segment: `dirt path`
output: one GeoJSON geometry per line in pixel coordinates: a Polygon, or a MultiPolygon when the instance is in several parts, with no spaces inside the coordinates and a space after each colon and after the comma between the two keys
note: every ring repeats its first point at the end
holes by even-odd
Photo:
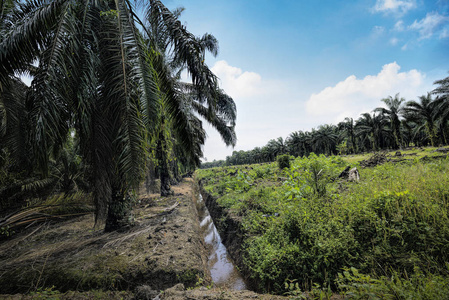
{"type": "Polygon", "coordinates": [[[43,225],[29,229],[0,244],[0,290],[4,293],[22,293],[53,286],[59,291],[100,289],[117,290],[132,290],[144,284],[157,291],[171,287],[178,282],[192,287],[198,282],[208,282],[209,278],[205,265],[204,245],[200,236],[196,210],[192,202],[192,187],[193,181],[189,179],[174,187],[175,196],[164,198],[153,195],[142,195],[134,211],[135,226],[122,232],[105,233],[101,230],[94,230],[94,220],[92,214],[63,222],[43,225]]]}
{"type": "Polygon", "coordinates": [[[163,199],[154,193],[150,195],[142,193],[134,210],[135,225],[121,232],[105,233],[101,230],[94,230],[93,214],[58,223],[50,223],[30,228],[8,240],[0,243],[0,292],[17,296],[0,296],[4,299],[32,299],[30,293],[37,292],[38,296],[50,295],[64,299],[100,299],[104,298],[117,299],[152,299],[159,295],[160,299],[238,299],[253,298],[273,299],[278,297],[258,295],[248,291],[230,291],[222,289],[209,289],[204,286],[210,286],[210,274],[207,269],[205,248],[199,227],[197,211],[192,200],[193,179],[185,179],[181,184],[173,187],[174,195],[163,199]],[[93,290],[103,290],[104,292],[93,292],[93,290]]]}

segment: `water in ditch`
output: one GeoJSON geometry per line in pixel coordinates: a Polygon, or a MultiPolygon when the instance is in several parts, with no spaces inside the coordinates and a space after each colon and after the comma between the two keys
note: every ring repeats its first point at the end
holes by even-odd
{"type": "Polygon", "coordinates": [[[198,191],[197,203],[197,207],[199,215],[200,223],[201,228],[204,234],[204,240],[210,250],[208,260],[208,266],[210,270],[212,279],[215,286],[238,290],[245,290],[247,287],[242,277],[234,265],[227,251],[215,226],[207,208],[203,200],[202,196],[198,191]]]}

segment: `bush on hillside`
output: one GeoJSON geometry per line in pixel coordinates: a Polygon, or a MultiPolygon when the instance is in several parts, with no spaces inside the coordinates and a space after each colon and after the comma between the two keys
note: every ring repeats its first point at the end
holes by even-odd
{"type": "Polygon", "coordinates": [[[279,168],[281,169],[290,168],[290,156],[288,155],[279,155],[277,158],[277,163],[279,168]]]}

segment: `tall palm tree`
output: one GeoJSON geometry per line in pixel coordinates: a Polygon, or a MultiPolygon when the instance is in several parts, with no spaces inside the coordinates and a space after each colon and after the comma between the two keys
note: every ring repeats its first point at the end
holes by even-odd
{"type": "Polygon", "coordinates": [[[291,133],[286,140],[286,143],[289,153],[295,156],[302,156],[306,153],[305,146],[306,141],[304,132],[300,131],[296,131],[296,132],[291,133]]]}
{"type": "Polygon", "coordinates": [[[263,150],[259,147],[255,147],[251,152],[252,162],[255,163],[259,163],[263,162],[262,151],[263,150]]]}
{"type": "Polygon", "coordinates": [[[355,131],[355,126],[353,118],[346,117],[344,120],[337,125],[338,130],[339,130],[343,131],[345,136],[349,139],[351,146],[350,145],[351,153],[356,153],[355,131]]]}
{"type": "Polygon", "coordinates": [[[379,112],[388,118],[390,123],[391,128],[394,138],[393,148],[396,149],[400,147],[402,143],[402,139],[400,133],[400,123],[401,125],[400,118],[404,110],[402,103],[406,100],[404,98],[400,98],[398,92],[393,99],[392,95],[390,97],[380,100],[386,104],[387,108],[380,107],[375,109],[374,112],[379,112]]]}
{"type": "MultiPolygon", "coordinates": [[[[29,147],[27,143],[28,135],[27,137],[28,117],[26,103],[26,95],[29,88],[16,76],[24,72],[29,71],[29,64],[24,66],[22,70],[10,68],[6,69],[7,66],[0,65],[0,141],[0,166],[4,160],[8,156],[10,160],[11,167],[26,171],[28,173],[30,166],[30,156],[28,151],[29,147]]],[[[19,4],[17,0],[2,0],[0,3],[0,45],[4,44],[7,40],[8,35],[15,19],[15,14],[18,10],[19,4]]],[[[0,53],[0,58],[9,54],[7,53],[0,53]]]]}
{"type": "MultiPolygon", "coordinates": [[[[0,93],[0,157],[5,158],[7,155],[11,160],[10,164],[12,168],[18,170],[29,170],[30,161],[29,152],[28,138],[27,134],[28,130],[28,120],[26,110],[26,95],[28,88],[20,79],[11,77],[5,86],[4,91],[0,93]]],[[[1,162],[5,159],[0,159],[1,162]]]]}
{"type": "Polygon", "coordinates": [[[442,97],[449,97],[449,76],[445,78],[440,80],[435,81],[434,84],[440,85],[431,92],[434,94],[436,94],[442,97]]]}
{"type": "Polygon", "coordinates": [[[280,138],[270,140],[267,145],[268,150],[269,148],[270,154],[271,161],[272,161],[279,155],[285,154],[287,150],[287,147],[282,137],[278,137],[280,138]]]}
{"type": "Polygon", "coordinates": [[[386,126],[389,121],[385,116],[381,114],[377,114],[373,113],[373,115],[368,113],[364,113],[357,121],[355,126],[356,132],[356,136],[360,137],[362,141],[365,140],[369,140],[371,144],[371,148],[375,151],[382,149],[385,143],[385,137],[388,133],[386,126]]]}
{"type": "Polygon", "coordinates": [[[438,97],[434,100],[436,108],[437,113],[436,116],[438,119],[438,125],[439,134],[441,138],[441,143],[448,144],[447,134],[447,130],[449,118],[449,77],[439,80],[435,81],[434,84],[440,85],[431,92],[434,94],[438,97]]]}
{"type": "Polygon", "coordinates": [[[321,125],[316,129],[313,128],[311,134],[312,135],[311,139],[311,143],[315,153],[319,154],[323,154],[330,155],[335,151],[336,143],[338,136],[336,133],[336,128],[334,125],[326,124],[325,125],[321,125]]]}
{"type": "MultiPolygon", "coordinates": [[[[189,121],[178,98],[169,96],[177,92],[160,80],[169,77],[164,75],[158,52],[149,50],[136,24],[144,28],[133,6],[133,2],[128,0],[84,0],[74,1],[58,0],[52,1],[37,0],[19,4],[10,16],[14,23],[0,43],[0,84],[4,85],[13,73],[26,71],[31,62],[38,60],[38,70],[32,82],[30,102],[31,111],[33,151],[40,168],[47,173],[49,152],[59,152],[72,126],[81,140],[81,151],[83,158],[91,167],[97,220],[106,220],[105,230],[113,230],[126,223],[130,209],[128,191],[140,182],[146,153],[146,132],[156,126],[161,90],[166,97],[166,104],[173,126],[179,134],[179,142],[187,147],[195,147],[197,141],[191,134],[189,121]]],[[[198,91],[217,90],[217,79],[201,59],[201,49],[197,48],[192,36],[168,9],[159,0],[150,0],[146,5],[146,15],[160,18],[174,47],[175,61],[184,62],[198,91]]],[[[200,92],[201,98],[213,112],[216,105],[216,97],[206,97],[200,92]]]]}
{"type": "Polygon", "coordinates": [[[427,93],[427,95],[423,95],[419,97],[420,102],[414,101],[410,101],[406,102],[404,109],[404,115],[407,120],[413,121],[417,124],[419,124],[415,129],[415,134],[423,129],[429,139],[432,146],[435,146],[436,138],[436,125],[435,121],[436,111],[436,107],[435,103],[432,98],[431,93],[427,93]]]}
{"type": "MultiPolygon", "coordinates": [[[[165,14],[170,13],[166,8],[155,4],[148,12],[149,22],[146,33],[148,48],[158,52],[157,60],[153,64],[158,72],[158,84],[161,88],[159,96],[160,101],[158,113],[159,121],[153,133],[157,140],[156,155],[158,161],[161,184],[161,196],[170,195],[170,173],[167,164],[167,153],[170,149],[167,145],[167,141],[170,135],[176,140],[182,140],[186,133],[177,129],[176,123],[180,113],[185,121],[182,128],[186,126],[193,143],[187,144],[176,143],[172,145],[177,147],[176,152],[182,155],[186,163],[196,166],[199,165],[202,154],[201,145],[203,145],[206,137],[200,119],[196,116],[200,116],[215,128],[220,134],[227,145],[235,146],[236,140],[235,130],[236,108],[234,101],[215,85],[202,85],[185,83],[180,81],[180,73],[188,67],[188,62],[178,52],[175,41],[171,39],[170,28],[166,26],[165,14]],[[170,109],[173,103],[180,103],[181,111],[175,111],[170,109]],[[214,105],[210,105],[212,100],[214,105]]],[[[197,55],[196,60],[204,62],[206,50],[214,55],[218,55],[218,42],[213,35],[205,34],[200,38],[184,32],[186,38],[189,42],[192,49],[192,56],[197,55]]],[[[170,22],[179,17],[184,9],[177,9],[172,14],[173,18],[170,22]]],[[[172,162],[172,172],[177,173],[177,165],[172,162]]]]}

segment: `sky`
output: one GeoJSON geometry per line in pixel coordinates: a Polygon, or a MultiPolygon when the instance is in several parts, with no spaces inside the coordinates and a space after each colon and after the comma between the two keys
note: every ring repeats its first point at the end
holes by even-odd
{"type": "Polygon", "coordinates": [[[449,66],[449,0],[428,1],[418,0],[320,0],[310,1],[288,0],[165,0],[164,4],[169,8],[184,7],[184,11],[180,19],[190,32],[198,36],[209,32],[219,40],[220,51],[217,57],[208,56],[206,63],[220,79],[221,88],[234,99],[237,106],[237,121],[236,130],[238,141],[235,148],[226,147],[212,127],[206,126],[208,137],[204,149],[205,160],[224,159],[234,151],[247,150],[266,145],[269,140],[281,137],[285,138],[294,131],[308,131],[323,124],[336,124],[346,117],[357,119],[360,115],[382,105],[381,99],[398,93],[407,100],[414,100],[435,88],[434,81],[448,76],[449,66]]]}

